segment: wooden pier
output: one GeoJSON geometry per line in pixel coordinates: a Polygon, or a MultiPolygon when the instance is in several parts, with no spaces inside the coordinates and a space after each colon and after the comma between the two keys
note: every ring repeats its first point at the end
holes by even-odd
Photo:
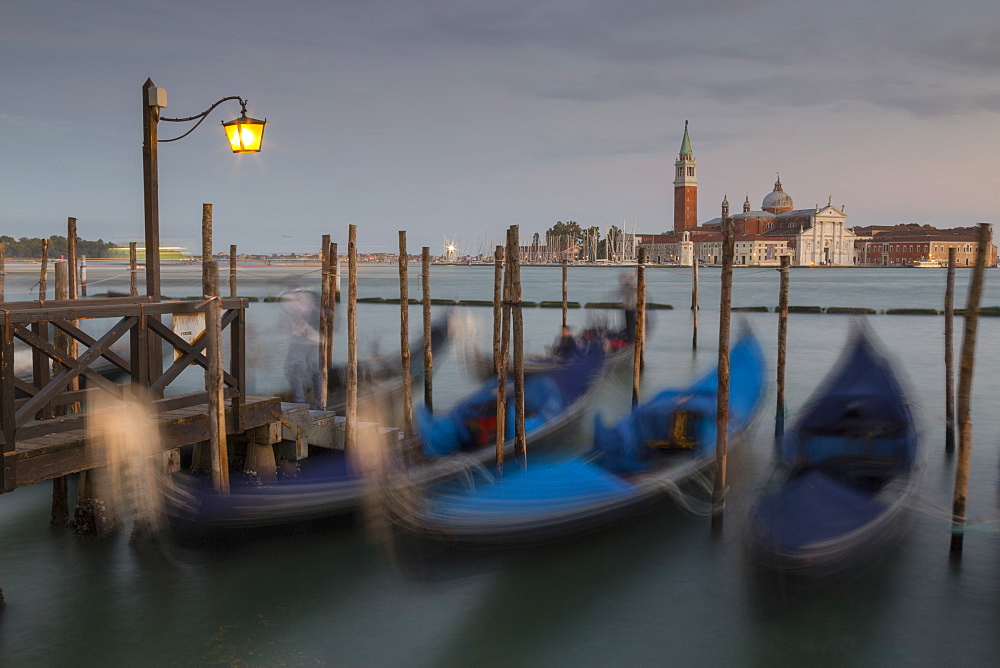
{"type": "MultiPolygon", "coordinates": [[[[2,471],[0,492],[9,492],[19,487],[102,465],[89,450],[85,430],[89,394],[98,390],[124,397],[127,392],[146,393],[151,399],[158,419],[164,451],[208,440],[212,424],[207,391],[170,394],[170,385],[190,364],[209,369],[208,336],[200,336],[190,341],[163,322],[166,317],[203,314],[210,301],[153,302],[149,297],[133,297],[0,303],[0,434],[2,446],[2,471]],[[30,377],[17,377],[14,365],[15,339],[30,348],[32,361],[30,377]],[[94,336],[81,329],[80,320],[92,320],[101,333],[94,336]],[[105,365],[104,374],[118,376],[115,383],[94,367],[98,363],[105,365]],[[77,352],[58,339],[76,341],[77,352]]],[[[271,428],[283,419],[280,398],[246,395],[245,328],[246,298],[219,299],[222,312],[221,329],[229,334],[229,356],[222,372],[225,434],[239,434],[266,427],[280,439],[280,429],[271,428]]]]}

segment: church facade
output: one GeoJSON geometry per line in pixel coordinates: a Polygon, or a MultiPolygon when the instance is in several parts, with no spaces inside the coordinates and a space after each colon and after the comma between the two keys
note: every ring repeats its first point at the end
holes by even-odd
{"type": "MultiPolygon", "coordinates": [[[[736,229],[736,264],[751,266],[777,266],[782,255],[789,255],[794,266],[855,266],[855,236],[846,226],[846,214],[843,206],[834,206],[831,197],[826,206],[795,210],[791,196],[785,192],[779,175],[772,192],[766,195],[759,210],[753,210],[748,196],[743,204],[742,212],[731,216],[736,229]]],[[[637,235],[638,245],[647,247],[647,255],[653,262],[674,263],[690,266],[695,257],[703,263],[714,264],[721,262],[722,220],[730,216],[728,198],[724,198],[720,217],[697,225],[697,166],[686,121],[681,147],[675,166],[673,230],[659,235],[637,235]]]]}

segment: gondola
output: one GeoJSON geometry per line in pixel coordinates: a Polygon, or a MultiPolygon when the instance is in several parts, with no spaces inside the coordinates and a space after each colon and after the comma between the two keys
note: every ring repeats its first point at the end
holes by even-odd
{"type": "MultiPolygon", "coordinates": [[[[168,510],[174,527],[183,535],[210,537],[240,536],[247,531],[282,529],[300,523],[348,515],[360,507],[368,490],[387,483],[376,476],[365,478],[356,458],[346,456],[343,451],[334,451],[301,460],[298,475],[267,484],[233,477],[230,495],[223,497],[212,490],[208,480],[184,474],[175,474],[175,483],[169,491],[168,510]]],[[[534,411],[528,432],[529,443],[535,444],[563,433],[575,424],[597,394],[604,356],[603,346],[595,346],[558,370],[531,379],[525,385],[526,403],[534,411]],[[553,407],[561,401],[562,409],[553,411],[553,407]],[[560,396],[550,396],[548,392],[558,392],[560,396]]],[[[451,417],[434,418],[419,405],[417,425],[424,443],[422,457],[408,457],[401,451],[412,444],[401,442],[391,458],[394,489],[419,489],[462,474],[495,456],[495,444],[480,438],[446,444],[440,439],[451,417]]],[[[483,387],[459,405],[467,414],[474,404],[491,405],[495,415],[496,379],[490,387],[483,387]]],[[[479,416],[484,423],[487,411],[479,416]]],[[[507,446],[512,452],[511,438],[507,446]]],[[[449,416],[458,414],[458,407],[449,416]]]]}
{"type": "MultiPolygon", "coordinates": [[[[420,536],[457,543],[499,546],[548,541],[599,528],[635,516],[678,489],[679,485],[715,464],[718,370],[714,369],[687,387],[662,391],[610,428],[597,417],[592,445],[588,452],[572,456],[531,458],[526,467],[512,464],[492,481],[450,481],[430,491],[413,513],[399,518],[404,525],[420,536]]],[[[730,357],[730,431],[735,445],[759,412],[764,386],[764,357],[757,339],[748,331],[733,346],[730,357]]]]}
{"type": "Polygon", "coordinates": [[[810,577],[836,577],[871,562],[900,537],[919,482],[918,440],[908,403],[892,366],[867,332],[858,331],[821,387],[815,393],[790,430],[780,439],[776,472],[752,509],[747,536],[754,561],[767,571],[798,574],[810,577]]]}

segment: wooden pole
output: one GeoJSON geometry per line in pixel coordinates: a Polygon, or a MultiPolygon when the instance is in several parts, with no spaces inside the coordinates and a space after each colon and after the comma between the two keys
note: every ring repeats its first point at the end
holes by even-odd
{"type": "MultiPolygon", "coordinates": [[[[339,256],[335,250],[332,252],[334,276],[334,298],[335,302],[341,302],[341,266],[339,260],[339,256]]],[[[332,249],[337,249],[337,244],[336,243],[332,244],[332,249]]]]}
{"type": "MultiPolygon", "coordinates": [[[[221,332],[221,303],[218,297],[218,264],[214,261],[205,261],[203,265],[203,294],[206,298],[205,308],[206,320],[206,353],[208,357],[208,368],[206,372],[206,388],[208,396],[210,449],[213,485],[215,489],[223,495],[228,495],[230,490],[225,411],[221,332]]],[[[207,225],[211,226],[210,216],[207,225]]]]}
{"type": "Polygon", "coordinates": [[[82,255],[80,261],[79,279],[80,283],[80,296],[87,297],[87,259],[85,255],[82,255]]]}
{"type": "Polygon", "coordinates": [[[692,348],[697,349],[698,334],[699,296],[699,266],[698,259],[695,253],[692,253],[692,299],[691,303],[693,330],[692,331],[692,348]]]}
{"type": "Polygon", "coordinates": [[[510,267],[512,275],[511,286],[512,318],[513,334],[515,423],[514,444],[515,456],[520,458],[523,466],[527,465],[525,422],[525,408],[524,385],[525,381],[523,351],[523,317],[521,303],[520,257],[519,226],[513,224],[510,228],[510,267]]]}
{"type": "MultiPolygon", "coordinates": [[[[143,123],[143,168],[145,271],[146,294],[150,296],[153,302],[161,301],[160,284],[160,249],[158,193],[158,127],[160,108],[150,104],[150,92],[156,88],[151,79],[147,79],[143,86],[142,95],[143,123]]],[[[155,369],[159,369],[162,360],[158,358],[152,361],[155,369]]]]}
{"type": "Polygon", "coordinates": [[[237,245],[230,245],[229,262],[229,289],[231,298],[235,298],[238,296],[237,283],[237,245]]]}
{"type": "Polygon", "coordinates": [[[351,224],[349,228],[348,251],[348,307],[347,311],[348,339],[347,343],[348,353],[346,399],[345,450],[351,453],[357,444],[358,377],[357,324],[356,304],[357,294],[357,260],[356,225],[351,224]]]}
{"type": "Polygon", "coordinates": [[[510,309],[511,291],[511,251],[510,246],[511,232],[508,228],[505,250],[505,270],[504,274],[501,325],[500,353],[497,377],[496,419],[497,425],[496,443],[497,453],[497,466],[499,474],[503,474],[506,437],[506,395],[509,359],[510,327],[511,313],[510,309]]]}
{"type": "Polygon", "coordinates": [[[494,292],[493,315],[493,373],[498,375],[501,361],[501,333],[503,298],[503,282],[504,260],[505,251],[503,246],[496,246],[494,256],[494,292]]]}
{"type": "MultiPolygon", "coordinates": [[[[53,480],[50,524],[57,526],[65,526],[69,521],[68,491],[67,476],[57,476],[53,480]]],[[[68,263],[64,261],[56,261],[55,266],[55,300],[65,300],[69,298],[69,288],[68,263]]],[[[57,349],[63,352],[69,352],[69,337],[60,330],[56,330],[54,344],[57,349]]],[[[56,416],[65,414],[65,407],[57,407],[56,416]]]]}
{"type": "Polygon", "coordinates": [[[0,303],[5,302],[5,278],[6,274],[5,267],[5,242],[0,241],[0,303]]]}
{"type": "Polygon", "coordinates": [[[775,438],[782,438],[784,431],[785,407],[785,379],[787,328],[789,299],[790,257],[783,254],[780,258],[780,276],[778,317],[778,341],[776,387],[777,388],[775,422],[775,438]]]}
{"type": "Polygon", "coordinates": [[[130,242],[129,246],[130,256],[130,279],[130,296],[138,296],[137,275],[137,246],[136,242],[130,242]]]}
{"type": "Polygon", "coordinates": [[[647,251],[646,247],[640,247],[639,252],[637,271],[636,296],[636,325],[634,345],[632,403],[633,408],[639,404],[639,388],[643,363],[645,328],[645,282],[644,267],[647,251]]]}
{"type": "Polygon", "coordinates": [[[42,250],[38,299],[40,302],[44,302],[46,298],[47,288],[47,272],[49,240],[47,239],[42,239],[42,250]]]}
{"type": "Polygon", "coordinates": [[[568,322],[568,260],[564,257],[562,263],[562,327],[566,329],[568,322]]]}
{"type": "Polygon", "coordinates": [[[77,276],[77,219],[74,217],[68,217],[67,224],[67,251],[68,273],[68,299],[77,299],[79,295],[77,276]]]}
{"type": "Polygon", "coordinates": [[[964,330],[961,353],[957,395],[958,457],[953,502],[953,519],[950,551],[953,558],[960,558],[962,551],[968,486],[972,446],[971,399],[979,309],[983,288],[985,269],[990,249],[990,224],[980,222],[976,262],[970,282],[964,317],[964,330]]]}
{"type": "Polygon", "coordinates": [[[332,326],[330,320],[331,309],[328,308],[331,300],[332,278],[330,274],[330,234],[323,234],[321,238],[320,262],[321,266],[321,285],[319,309],[319,339],[318,362],[320,379],[318,389],[319,395],[314,398],[314,402],[325,410],[328,404],[329,373],[332,357],[332,352],[330,342],[332,335],[332,326]]]}
{"type": "Polygon", "coordinates": [[[424,348],[424,369],[423,373],[424,383],[424,404],[428,411],[433,413],[433,403],[432,399],[433,389],[433,358],[431,312],[430,273],[430,247],[422,247],[422,285],[424,348]]]}
{"type": "Polygon", "coordinates": [[[399,257],[398,261],[400,289],[400,347],[403,387],[403,432],[404,438],[410,438],[413,434],[413,413],[411,364],[409,342],[409,325],[408,318],[409,308],[408,285],[408,258],[405,231],[398,231],[399,245],[399,257]]]}
{"type": "Polygon", "coordinates": [[[955,271],[957,264],[957,247],[951,246],[948,253],[948,265],[944,306],[945,327],[944,331],[945,343],[945,353],[944,357],[945,371],[946,432],[945,439],[946,452],[953,452],[955,448],[956,433],[955,428],[954,358],[954,295],[955,271]]]}
{"type": "Polygon", "coordinates": [[[731,300],[735,234],[733,218],[728,217],[723,220],[723,238],[720,313],[718,370],[716,468],[713,492],[712,515],[712,530],[718,533],[722,529],[727,480],[728,429],[729,423],[729,392],[730,382],[729,355],[731,300]]]}
{"type": "MultiPolygon", "coordinates": [[[[213,213],[213,205],[209,203],[203,204],[202,221],[202,262],[207,263],[212,261],[213,237],[212,223],[213,213]]],[[[217,287],[211,292],[214,294],[218,293],[217,287]]],[[[147,268],[148,266],[148,248],[147,250],[147,268]]]]}

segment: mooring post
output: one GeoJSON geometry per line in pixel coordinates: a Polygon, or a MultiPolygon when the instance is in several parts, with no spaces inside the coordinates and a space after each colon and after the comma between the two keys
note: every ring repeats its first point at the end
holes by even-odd
{"type": "Polygon", "coordinates": [[[408,285],[408,258],[406,242],[406,232],[401,230],[398,234],[399,242],[399,257],[398,261],[400,293],[400,347],[403,387],[403,437],[409,439],[413,434],[413,414],[411,364],[409,341],[409,327],[408,318],[409,308],[408,285]]]}
{"type": "MultiPolygon", "coordinates": [[[[202,238],[202,260],[203,264],[212,261],[213,237],[213,205],[209,203],[204,203],[202,211],[202,222],[201,226],[202,238]]],[[[213,295],[217,294],[218,290],[215,286],[210,293],[213,295]]],[[[147,273],[149,265],[149,252],[147,248],[147,273]]],[[[207,275],[203,271],[203,277],[207,275]]]]}
{"type": "Polygon", "coordinates": [[[729,355],[731,300],[735,235],[735,226],[731,217],[726,217],[723,222],[723,238],[718,365],[716,468],[712,499],[712,530],[717,533],[722,530],[727,481],[727,459],[729,423],[729,394],[730,380],[729,355]]]}
{"type": "Polygon", "coordinates": [[[5,278],[6,274],[5,267],[5,242],[0,241],[0,302],[5,302],[5,278]]]}
{"type": "Polygon", "coordinates": [[[433,391],[433,357],[431,311],[430,274],[430,247],[422,247],[422,268],[421,272],[422,284],[424,356],[424,368],[423,372],[424,386],[424,404],[428,411],[433,413],[433,402],[432,397],[433,391]]]}
{"type": "MultiPolygon", "coordinates": [[[[335,250],[332,254],[334,277],[334,302],[341,302],[341,266],[339,260],[339,256],[335,250]]],[[[336,249],[337,245],[335,243],[331,246],[336,249]]]]}
{"type": "Polygon", "coordinates": [[[138,296],[137,275],[137,246],[136,242],[129,242],[129,251],[130,267],[129,272],[130,292],[130,296],[138,296]]]}
{"type": "Polygon", "coordinates": [[[321,238],[321,249],[319,256],[321,267],[321,277],[319,311],[319,342],[318,359],[319,373],[318,396],[314,396],[314,403],[323,409],[328,406],[329,371],[332,358],[332,351],[330,343],[332,332],[329,304],[331,300],[332,278],[330,274],[330,234],[323,234],[321,238]]]}
{"type": "Polygon", "coordinates": [[[345,451],[352,456],[356,454],[354,450],[357,444],[358,396],[357,312],[357,260],[356,225],[351,224],[349,228],[348,249],[348,295],[347,324],[348,331],[347,352],[346,420],[345,425],[345,451]]]}
{"type": "Polygon", "coordinates": [[[566,328],[568,324],[568,259],[564,257],[562,261],[562,327],[566,328]]]}
{"type": "Polygon", "coordinates": [[[79,295],[77,277],[77,219],[74,217],[68,217],[67,224],[67,255],[66,259],[68,263],[68,299],[77,299],[79,295]]]}
{"type": "Polygon", "coordinates": [[[500,354],[497,378],[496,419],[497,425],[496,443],[497,451],[497,466],[499,474],[503,474],[503,462],[505,453],[506,433],[506,394],[508,374],[511,319],[510,303],[512,292],[511,247],[510,249],[511,230],[508,228],[505,250],[505,265],[502,302],[500,354]]]}
{"type": "Polygon", "coordinates": [[[503,279],[505,247],[496,245],[494,256],[494,289],[493,312],[493,374],[499,373],[501,353],[501,333],[503,298],[503,279]]]}
{"type": "Polygon", "coordinates": [[[697,349],[698,334],[699,298],[699,263],[696,254],[692,252],[692,297],[691,301],[692,319],[692,348],[697,349]]]}
{"type": "Polygon", "coordinates": [[[237,298],[238,294],[237,287],[237,245],[230,245],[229,260],[229,282],[230,298],[237,298]]]}
{"type": "Polygon", "coordinates": [[[778,340],[776,384],[775,438],[779,439],[783,436],[785,415],[785,376],[788,310],[789,302],[790,257],[784,254],[780,259],[779,273],[780,277],[778,315],[778,340]]]}
{"type": "Polygon", "coordinates": [[[644,267],[647,249],[644,247],[640,247],[637,266],[636,297],[636,326],[634,342],[632,404],[633,408],[639,404],[639,389],[643,364],[645,329],[645,280],[644,267]]]}
{"type": "MultiPolygon", "coordinates": [[[[68,481],[66,476],[53,477],[51,512],[50,524],[57,526],[66,526],[69,519],[68,496],[68,481]]],[[[55,264],[55,300],[65,300],[69,298],[69,285],[68,262],[59,260],[55,264]]],[[[69,337],[60,330],[56,330],[54,340],[55,347],[62,352],[67,353],[69,349],[69,337]]],[[[65,415],[65,408],[61,406],[56,408],[56,415],[65,415]]]]}
{"type": "Polygon", "coordinates": [[[87,260],[86,255],[82,255],[80,259],[79,272],[80,296],[87,297],[87,260]]]}
{"type": "MultiPolygon", "coordinates": [[[[203,261],[203,295],[205,299],[206,353],[208,357],[208,368],[206,372],[206,388],[208,396],[209,428],[213,486],[221,495],[228,495],[230,490],[226,427],[221,336],[221,302],[218,294],[218,266],[216,261],[203,261]]],[[[210,255],[211,236],[209,232],[208,251],[210,255]]]]}
{"type": "Polygon", "coordinates": [[[40,276],[38,294],[38,299],[41,303],[45,301],[47,292],[47,272],[49,240],[47,239],[42,239],[41,263],[40,270],[40,276]]]}
{"type": "Polygon", "coordinates": [[[955,271],[957,264],[957,248],[951,245],[948,250],[948,263],[944,309],[945,327],[944,331],[945,345],[944,359],[945,369],[945,401],[946,429],[945,440],[946,452],[951,453],[955,448],[955,407],[954,384],[954,352],[953,348],[954,330],[954,295],[955,271]]]}
{"type": "Polygon", "coordinates": [[[986,262],[990,252],[990,224],[980,223],[975,267],[970,281],[966,307],[964,313],[964,330],[961,353],[957,393],[958,454],[953,502],[953,515],[950,551],[952,558],[959,559],[962,553],[969,475],[971,463],[972,442],[971,397],[979,308],[982,294],[986,262]]]}
{"type": "Polygon", "coordinates": [[[527,465],[525,422],[525,415],[523,341],[523,317],[521,299],[519,225],[511,225],[510,230],[510,250],[512,278],[511,284],[512,290],[512,306],[514,385],[515,419],[514,448],[515,456],[520,458],[523,466],[527,465]]]}

